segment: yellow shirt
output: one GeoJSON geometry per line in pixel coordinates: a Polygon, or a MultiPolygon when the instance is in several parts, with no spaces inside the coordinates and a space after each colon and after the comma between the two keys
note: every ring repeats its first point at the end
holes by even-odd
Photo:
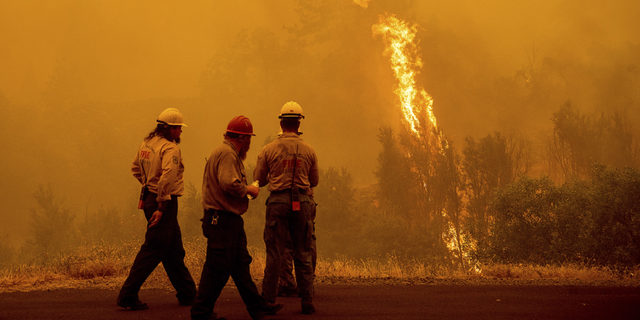
{"type": "Polygon", "coordinates": [[[279,191],[291,188],[293,172],[295,166],[295,186],[308,191],[317,185],[319,181],[318,161],[314,148],[310,145],[302,140],[298,134],[287,132],[282,134],[279,138],[265,146],[261,151],[258,157],[254,174],[254,180],[259,180],[260,187],[269,184],[268,191],[279,191]]]}
{"type": "Polygon", "coordinates": [[[235,148],[230,142],[225,140],[222,144],[213,151],[206,163],[203,180],[202,195],[202,204],[204,210],[212,209],[231,212],[236,214],[241,215],[247,211],[249,200],[246,196],[247,183],[244,165],[240,156],[235,148]]]}
{"type": "Polygon", "coordinates": [[[172,195],[182,196],[184,191],[184,183],[183,179],[184,167],[180,149],[176,143],[168,140],[160,136],[155,136],[150,139],[143,141],[134,159],[131,171],[141,184],[146,185],[150,192],[157,194],[157,201],[160,202],[170,200],[172,195]]]}

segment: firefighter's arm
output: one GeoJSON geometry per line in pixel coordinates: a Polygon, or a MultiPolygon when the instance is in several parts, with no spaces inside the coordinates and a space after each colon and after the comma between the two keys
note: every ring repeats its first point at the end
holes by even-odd
{"type": "Polygon", "coordinates": [[[217,173],[220,186],[222,190],[237,197],[242,197],[246,196],[247,190],[246,179],[244,179],[240,170],[237,165],[235,157],[230,154],[223,154],[220,160],[217,173]]]}
{"type": "Polygon", "coordinates": [[[268,184],[268,165],[266,160],[266,156],[263,149],[260,154],[259,154],[257,159],[256,164],[254,171],[253,176],[254,181],[259,181],[259,187],[262,187],[268,184]]]}
{"type": "Polygon", "coordinates": [[[309,178],[310,188],[313,188],[317,186],[319,182],[319,172],[317,158],[314,153],[313,161],[311,164],[309,172],[309,178]]]}

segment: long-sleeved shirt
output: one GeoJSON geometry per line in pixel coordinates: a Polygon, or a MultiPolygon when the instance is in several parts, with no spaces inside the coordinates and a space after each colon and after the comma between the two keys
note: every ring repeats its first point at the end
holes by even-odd
{"type": "Polygon", "coordinates": [[[314,148],[310,145],[302,140],[298,134],[288,132],[284,132],[280,137],[263,148],[258,156],[256,166],[254,173],[254,180],[258,180],[260,187],[269,184],[268,191],[281,191],[287,189],[292,188],[292,179],[295,166],[295,177],[294,181],[295,187],[306,190],[317,186],[319,180],[318,161],[314,148]]]}
{"type": "Polygon", "coordinates": [[[155,136],[150,139],[143,141],[134,159],[131,170],[134,176],[141,184],[146,185],[150,192],[157,193],[157,202],[167,201],[171,199],[171,195],[182,196],[184,191],[184,183],[183,179],[184,167],[181,151],[177,144],[160,136],[155,136]]]}
{"type": "Polygon", "coordinates": [[[244,165],[242,160],[237,150],[229,141],[225,140],[220,146],[213,150],[206,164],[203,178],[202,197],[203,210],[211,209],[231,212],[240,216],[247,211],[249,199],[246,197],[247,189],[247,183],[244,165]]]}

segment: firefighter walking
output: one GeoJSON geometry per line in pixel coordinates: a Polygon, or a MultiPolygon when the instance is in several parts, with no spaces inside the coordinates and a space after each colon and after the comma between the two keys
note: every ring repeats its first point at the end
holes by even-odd
{"type": "Polygon", "coordinates": [[[178,197],[183,195],[184,187],[183,175],[184,167],[180,149],[178,145],[184,124],[182,115],[176,108],[168,108],[159,115],[156,128],[145,138],[136,154],[132,167],[133,176],[142,184],[142,190],[139,208],[143,210],[148,223],[145,240],[138,253],[131,268],[130,272],[119,293],[117,300],[117,306],[134,310],[148,309],[147,304],[140,301],[138,294],[141,286],[161,261],[173,287],[176,289],[180,305],[187,306],[192,305],[196,292],[195,284],[184,262],[185,252],[183,245],[181,232],[177,217],[178,211],[178,197]]]}
{"type": "Polygon", "coordinates": [[[213,311],[216,302],[230,277],[232,278],[252,320],[261,320],[267,315],[273,315],[282,308],[282,304],[270,303],[260,295],[250,273],[250,265],[252,258],[247,249],[247,241],[242,215],[247,211],[249,203],[247,196],[258,197],[259,187],[248,185],[243,162],[250,147],[253,127],[249,119],[243,116],[236,116],[228,124],[223,143],[212,152],[205,166],[202,191],[202,203],[204,211],[202,222],[203,233],[207,240],[206,260],[202,270],[197,297],[191,311],[191,319],[219,319],[213,311]]]}

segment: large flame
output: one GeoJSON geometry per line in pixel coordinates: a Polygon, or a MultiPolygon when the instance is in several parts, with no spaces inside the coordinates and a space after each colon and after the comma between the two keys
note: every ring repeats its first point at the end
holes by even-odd
{"type": "MultiPolygon", "coordinates": [[[[445,149],[448,149],[448,144],[441,131],[437,127],[436,119],[433,110],[433,99],[425,90],[416,86],[416,75],[422,67],[422,60],[418,53],[418,46],[413,42],[418,28],[416,24],[410,25],[392,15],[386,14],[379,16],[379,22],[371,27],[374,35],[382,35],[386,45],[385,54],[390,56],[392,68],[398,81],[398,85],[394,90],[399,99],[402,112],[404,116],[404,123],[409,131],[415,135],[420,141],[428,143],[422,145],[445,157],[445,149]]],[[[477,264],[469,256],[468,251],[464,251],[462,244],[468,242],[464,235],[458,233],[454,224],[449,219],[447,230],[441,235],[449,250],[474,268],[477,273],[480,269],[477,264]]],[[[449,216],[443,208],[442,215],[449,216]]],[[[432,163],[429,170],[434,170],[432,163]]],[[[423,182],[424,188],[428,186],[423,182]]]]}
{"type": "Polygon", "coordinates": [[[422,130],[429,132],[431,127],[437,127],[436,120],[432,110],[433,101],[432,97],[423,89],[416,88],[416,83],[415,79],[416,75],[422,66],[422,61],[418,53],[418,48],[413,42],[417,29],[416,25],[410,25],[403,21],[398,19],[393,15],[379,15],[379,23],[372,26],[373,35],[382,35],[386,45],[385,54],[389,55],[391,60],[392,68],[398,81],[398,85],[394,90],[399,99],[405,122],[414,134],[420,138],[422,130]],[[421,123],[421,114],[425,113],[429,121],[428,124],[421,123]]]}

